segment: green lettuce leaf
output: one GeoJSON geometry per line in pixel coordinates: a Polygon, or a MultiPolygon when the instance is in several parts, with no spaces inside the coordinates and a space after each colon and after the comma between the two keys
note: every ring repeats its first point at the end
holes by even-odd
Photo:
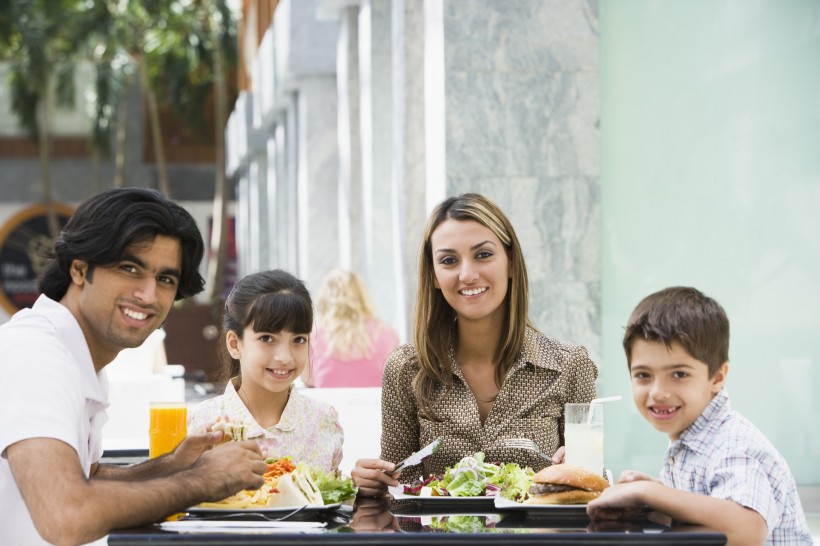
{"type": "Polygon", "coordinates": [[[318,468],[310,468],[309,470],[311,477],[317,486],[322,496],[324,504],[335,504],[355,497],[357,490],[351,478],[343,476],[340,472],[327,472],[318,468]]]}

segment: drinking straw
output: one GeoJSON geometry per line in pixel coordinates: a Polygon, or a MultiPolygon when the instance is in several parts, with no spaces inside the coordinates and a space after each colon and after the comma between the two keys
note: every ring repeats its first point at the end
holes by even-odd
{"type": "Polygon", "coordinates": [[[605,397],[593,399],[589,404],[590,408],[588,414],[587,425],[591,425],[592,420],[593,416],[593,405],[613,401],[617,401],[623,399],[619,394],[615,396],[605,397]]]}

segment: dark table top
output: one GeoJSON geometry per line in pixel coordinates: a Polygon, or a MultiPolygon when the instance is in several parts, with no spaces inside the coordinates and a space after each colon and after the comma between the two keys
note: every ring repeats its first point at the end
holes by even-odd
{"type": "MultiPolygon", "coordinates": [[[[660,545],[724,545],[726,539],[723,534],[699,528],[663,525],[657,517],[642,515],[628,521],[590,522],[583,507],[534,507],[530,510],[498,511],[491,504],[481,505],[474,503],[433,503],[426,501],[395,501],[387,497],[382,499],[359,499],[352,505],[333,510],[296,514],[287,521],[320,521],[326,525],[322,528],[265,528],[188,532],[167,531],[157,525],[114,531],[109,535],[108,544],[114,546],[147,545],[261,545],[304,545],[323,544],[372,545],[379,544],[412,545],[420,544],[467,545],[502,543],[506,546],[543,544],[575,546],[617,544],[660,545]]],[[[191,514],[190,518],[209,517],[213,514],[191,514]]],[[[264,521],[258,516],[246,516],[249,521],[264,521]]]]}

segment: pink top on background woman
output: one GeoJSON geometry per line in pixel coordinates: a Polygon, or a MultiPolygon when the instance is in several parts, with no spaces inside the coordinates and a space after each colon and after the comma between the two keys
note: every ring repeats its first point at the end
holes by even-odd
{"type": "Polygon", "coordinates": [[[316,305],[316,319],[310,339],[310,366],[302,374],[303,380],[308,387],[380,387],[382,383],[382,372],[388,356],[398,346],[399,340],[397,333],[386,323],[377,318],[367,290],[362,279],[352,271],[336,268],[326,274],[319,289],[316,305]]]}
{"type": "Polygon", "coordinates": [[[321,327],[317,327],[311,338],[311,364],[308,385],[318,388],[333,387],[380,387],[382,383],[382,374],[385,362],[390,354],[399,344],[399,339],[397,333],[388,325],[375,318],[371,318],[366,321],[367,328],[372,343],[370,355],[344,359],[328,354],[327,347],[327,341],[321,327]]]}

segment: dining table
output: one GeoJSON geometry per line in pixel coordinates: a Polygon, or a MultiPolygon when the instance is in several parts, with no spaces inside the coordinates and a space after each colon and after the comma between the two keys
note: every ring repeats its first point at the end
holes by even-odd
{"type": "Polygon", "coordinates": [[[311,509],[239,511],[192,509],[161,522],[134,528],[111,531],[107,539],[110,546],[181,545],[377,545],[458,545],[503,544],[507,546],[544,544],[555,545],[724,545],[727,537],[722,533],[703,528],[676,524],[661,514],[643,511],[618,520],[591,521],[583,505],[526,505],[507,503],[499,508],[491,499],[420,498],[416,500],[396,499],[389,496],[375,498],[359,497],[346,503],[311,509]]]}

